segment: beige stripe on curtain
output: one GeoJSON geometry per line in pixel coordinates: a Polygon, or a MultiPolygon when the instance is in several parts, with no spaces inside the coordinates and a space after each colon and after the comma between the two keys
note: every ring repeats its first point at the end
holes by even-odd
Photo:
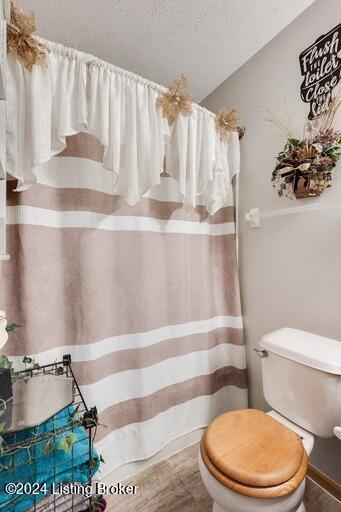
{"type": "Polygon", "coordinates": [[[69,138],[67,150],[39,169],[40,182],[27,191],[18,193],[8,184],[8,245],[12,260],[2,265],[0,303],[10,319],[24,326],[12,335],[5,352],[17,363],[26,355],[34,355],[38,362],[51,362],[68,352],[72,355],[73,367],[89,405],[97,405],[104,428],[98,430],[97,444],[107,462],[105,472],[123,464],[151,456],[172,440],[204,426],[223,410],[247,407],[247,379],[236,259],[233,203],[210,217],[200,205],[194,211],[184,211],[181,196],[175,197],[171,178],[162,178],[161,189],[132,207],[104,187],[101,173],[109,173],[100,165],[102,148],[92,136],[80,134],[69,138]],[[78,178],[74,181],[66,173],[74,168],[78,178]],[[168,185],[173,192],[165,197],[168,185]]]}

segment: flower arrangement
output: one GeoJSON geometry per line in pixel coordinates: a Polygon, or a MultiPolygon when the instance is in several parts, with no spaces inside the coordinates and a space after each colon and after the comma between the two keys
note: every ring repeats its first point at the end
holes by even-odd
{"type": "Polygon", "coordinates": [[[341,102],[340,98],[335,98],[326,114],[313,122],[307,121],[302,140],[293,137],[289,128],[284,123],[273,116],[267,120],[271,125],[286,135],[286,143],[283,150],[279,153],[276,159],[276,166],[272,174],[272,183],[280,197],[285,196],[290,198],[294,196],[298,199],[307,197],[320,196],[331,184],[333,177],[333,170],[341,156],[341,131],[336,131],[331,125],[341,102]]]}
{"type": "Polygon", "coordinates": [[[292,138],[288,139],[283,151],[278,154],[276,167],[272,174],[272,181],[280,197],[284,195],[291,198],[293,192],[297,198],[321,195],[325,189],[331,186],[332,176],[332,171],[336,164],[341,159],[341,132],[334,131],[334,128],[328,128],[326,131],[318,133],[313,139],[309,140],[306,139],[300,140],[292,138]]]}

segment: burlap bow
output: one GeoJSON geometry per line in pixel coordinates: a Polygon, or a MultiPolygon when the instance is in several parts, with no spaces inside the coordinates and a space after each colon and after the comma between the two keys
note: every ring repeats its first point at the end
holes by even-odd
{"type": "Polygon", "coordinates": [[[191,115],[192,111],[192,104],[194,101],[193,95],[186,90],[187,84],[187,78],[182,74],[177,79],[173,81],[168,90],[161,94],[156,101],[156,107],[162,109],[163,115],[168,121],[171,126],[180,114],[186,117],[191,115]]]}
{"type": "Polygon", "coordinates": [[[34,10],[26,13],[17,5],[16,1],[12,1],[11,6],[11,20],[7,27],[7,50],[15,55],[22,63],[27,70],[31,72],[34,65],[47,65],[46,53],[44,47],[32,35],[36,28],[34,10]]]}
{"type": "Polygon", "coordinates": [[[244,135],[243,134],[243,130],[238,128],[239,115],[235,109],[229,110],[224,107],[219,110],[217,117],[216,115],[215,122],[216,130],[220,137],[220,141],[227,142],[230,134],[233,131],[239,131],[240,136],[244,135]]]}
{"type": "Polygon", "coordinates": [[[295,167],[291,164],[277,170],[282,178],[292,178],[293,184],[293,190],[296,191],[298,184],[300,178],[303,178],[305,186],[309,183],[309,176],[308,171],[311,165],[310,163],[303,163],[295,167]]]}

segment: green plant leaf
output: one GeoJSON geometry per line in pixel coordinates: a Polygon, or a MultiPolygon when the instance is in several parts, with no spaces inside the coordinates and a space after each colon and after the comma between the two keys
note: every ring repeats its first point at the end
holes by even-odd
{"type": "Polygon", "coordinates": [[[77,435],[74,433],[70,433],[65,435],[60,439],[60,440],[58,444],[58,448],[66,453],[70,453],[73,445],[77,439],[77,435]]]}
{"type": "Polygon", "coordinates": [[[9,323],[6,327],[6,331],[9,333],[13,332],[19,328],[23,327],[22,326],[18,324],[14,323],[10,324],[9,323]]]}
{"type": "Polygon", "coordinates": [[[47,454],[48,454],[54,450],[54,442],[51,440],[49,440],[45,445],[43,448],[44,453],[47,454]]]}
{"type": "Polygon", "coordinates": [[[6,369],[11,369],[13,363],[4,355],[0,355],[0,367],[6,369]]]}
{"type": "Polygon", "coordinates": [[[80,407],[80,404],[78,404],[74,410],[69,414],[68,419],[68,423],[72,423],[74,419],[77,415],[80,407]]]}
{"type": "Polygon", "coordinates": [[[91,458],[88,462],[89,467],[92,469],[96,467],[97,463],[97,458],[91,458]]]}
{"type": "Polygon", "coordinates": [[[301,146],[303,142],[298,139],[293,138],[289,138],[288,141],[288,143],[292,146],[301,146]]]}
{"type": "Polygon", "coordinates": [[[4,432],[6,426],[6,422],[0,422],[0,434],[4,432]]]}

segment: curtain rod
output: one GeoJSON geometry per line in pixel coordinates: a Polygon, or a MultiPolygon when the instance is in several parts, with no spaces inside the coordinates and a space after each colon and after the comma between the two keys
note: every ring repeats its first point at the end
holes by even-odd
{"type": "MultiPolygon", "coordinates": [[[[114,73],[120,74],[127,77],[136,82],[140,82],[151,87],[160,93],[166,92],[167,88],[145,78],[132,72],[119,67],[107,61],[105,61],[95,56],[72,47],[65,46],[62,44],[37,36],[33,37],[42,44],[48,52],[54,53],[72,58],[79,58],[86,64],[90,66],[98,66],[110,70],[114,73]]],[[[213,118],[217,115],[206,108],[199,103],[194,102],[192,105],[193,109],[201,111],[205,114],[213,118]]],[[[238,130],[240,140],[244,135],[245,131],[245,127],[239,127],[238,130]]]]}
{"type": "Polygon", "coordinates": [[[245,134],[246,128],[244,127],[238,127],[239,139],[241,140],[245,134]]]}

